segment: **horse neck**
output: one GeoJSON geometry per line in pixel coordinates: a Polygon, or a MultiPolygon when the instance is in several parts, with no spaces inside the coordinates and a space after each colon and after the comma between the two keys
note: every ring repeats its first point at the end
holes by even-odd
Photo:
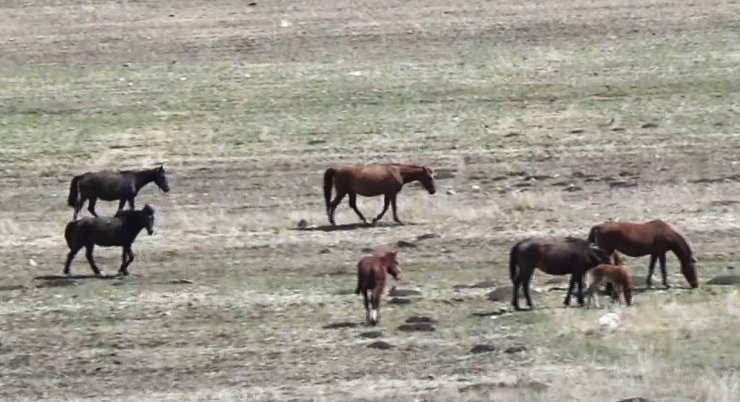
{"type": "Polygon", "coordinates": [[[682,265],[690,264],[692,254],[691,250],[688,244],[684,238],[679,234],[675,232],[674,237],[671,245],[671,249],[680,261],[682,265]]]}
{"type": "Polygon", "coordinates": [[[423,169],[417,166],[403,165],[398,165],[399,171],[405,185],[406,184],[415,181],[420,180],[423,174],[423,169]]]}
{"type": "Polygon", "coordinates": [[[145,185],[153,181],[155,177],[155,170],[147,169],[143,170],[137,171],[133,173],[134,181],[134,185],[137,191],[141,189],[145,185]]]}

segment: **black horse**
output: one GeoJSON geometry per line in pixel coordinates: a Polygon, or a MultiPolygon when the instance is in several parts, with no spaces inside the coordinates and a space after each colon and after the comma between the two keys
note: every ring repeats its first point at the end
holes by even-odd
{"type": "Polygon", "coordinates": [[[71,263],[78,251],[84,247],[86,248],[86,257],[95,275],[103,275],[93,260],[93,250],[95,245],[106,247],[119,246],[123,247],[122,264],[118,274],[129,275],[128,267],[135,258],[131,248],[132,244],[142,229],[146,228],[149,235],[153,234],[154,216],[154,209],[147,204],[140,210],[120,210],[113,218],[101,217],[88,217],[69,222],[65,229],[65,238],[70,251],[67,256],[63,273],[69,276],[71,263]]]}
{"type": "Polygon", "coordinates": [[[68,199],[68,205],[74,208],[73,220],[77,220],[78,215],[86,200],[89,200],[88,209],[93,216],[98,216],[95,211],[95,205],[98,198],[105,201],[112,201],[119,200],[118,212],[122,210],[128,200],[131,211],[135,209],[134,200],[140,189],[147,184],[153,181],[162,191],[166,192],[170,190],[167,177],[164,169],[162,165],[158,167],[140,170],[129,170],[88,172],[80,175],[74,176],[71,181],[68,199]]]}
{"type": "Polygon", "coordinates": [[[520,309],[518,302],[518,288],[521,286],[529,308],[532,309],[532,303],[529,292],[529,288],[533,272],[537,268],[546,273],[553,275],[571,275],[567,294],[564,301],[565,306],[570,305],[570,299],[573,289],[577,283],[578,289],[577,298],[580,306],[584,306],[583,291],[583,281],[585,273],[590,269],[602,263],[610,264],[610,256],[606,251],[590,244],[588,240],[571,237],[560,238],[542,237],[533,237],[519,241],[511,248],[509,266],[511,279],[513,286],[512,304],[516,311],[520,309]]]}

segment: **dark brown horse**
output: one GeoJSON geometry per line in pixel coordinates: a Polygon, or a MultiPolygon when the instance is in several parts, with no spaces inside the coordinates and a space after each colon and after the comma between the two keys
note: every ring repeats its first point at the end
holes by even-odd
{"type": "Polygon", "coordinates": [[[433,170],[425,166],[402,164],[372,164],[368,165],[349,165],[328,168],[324,174],[324,192],[328,218],[331,225],[335,226],[334,215],[335,211],[345,195],[349,195],[349,204],[363,223],[367,223],[366,219],[356,206],[356,198],[358,194],[363,196],[370,197],[384,195],[384,206],[382,212],[373,220],[373,224],[380,220],[386,212],[390,204],[392,208],[394,222],[401,223],[397,215],[396,199],[404,184],[417,181],[431,194],[435,194],[434,175],[433,170]],[[331,198],[332,182],[336,190],[336,196],[332,202],[331,198]]]}
{"type": "Polygon", "coordinates": [[[118,211],[122,210],[127,200],[131,210],[135,210],[134,200],[140,189],[147,184],[153,181],[162,191],[166,192],[170,190],[167,177],[164,169],[161,164],[159,167],[149,169],[89,172],[75,176],[71,179],[68,201],[68,205],[74,208],[72,221],[76,219],[85,202],[89,200],[88,209],[93,216],[98,216],[95,210],[95,205],[98,198],[105,201],[112,201],[119,200],[118,211]]]}
{"type": "MultiPolygon", "coordinates": [[[[592,227],[588,236],[588,240],[602,248],[611,254],[615,250],[629,256],[636,257],[650,255],[649,271],[646,281],[647,286],[651,288],[651,280],[657,260],[660,264],[663,285],[668,288],[666,268],[666,253],[671,250],[680,261],[682,273],[692,288],[698,287],[698,279],[695,265],[697,261],[690,246],[683,236],[668,224],[660,220],[654,220],[643,223],[623,222],[610,221],[599,224],[592,227]]],[[[620,260],[616,260],[617,265],[620,260]]]]}
{"type": "Polygon", "coordinates": [[[512,305],[516,310],[520,310],[518,299],[518,290],[521,285],[529,308],[533,309],[529,289],[531,279],[536,268],[551,275],[571,275],[568,290],[564,302],[566,306],[570,304],[570,298],[576,283],[578,287],[577,299],[580,306],[584,306],[583,293],[583,282],[584,274],[591,268],[603,263],[609,263],[609,254],[585,240],[572,237],[559,238],[545,237],[531,237],[518,242],[511,248],[509,263],[510,276],[513,286],[512,305]]]}
{"type": "Polygon", "coordinates": [[[86,257],[95,275],[102,275],[101,271],[96,265],[93,258],[93,250],[95,245],[106,247],[119,246],[123,247],[122,264],[118,274],[129,275],[128,267],[135,258],[131,248],[132,244],[142,229],[146,228],[149,235],[153,234],[154,216],[154,209],[147,204],[140,210],[120,210],[113,218],[101,217],[88,217],[69,222],[65,229],[65,238],[70,251],[67,256],[63,273],[69,276],[71,263],[78,251],[84,247],[86,248],[86,257]]]}
{"type": "Polygon", "coordinates": [[[379,321],[380,300],[384,289],[387,273],[397,280],[400,278],[401,271],[397,259],[397,252],[390,250],[378,250],[370,256],[363,257],[357,264],[357,286],[354,294],[362,294],[367,323],[371,325],[376,325],[379,321]]]}

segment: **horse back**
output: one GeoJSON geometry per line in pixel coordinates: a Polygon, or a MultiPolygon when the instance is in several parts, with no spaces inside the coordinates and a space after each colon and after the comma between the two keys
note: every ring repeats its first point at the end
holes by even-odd
{"type": "Polygon", "coordinates": [[[403,185],[403,180],[396,166],[375,164],[370,165],[350,165],[344,166],[338,169],[334,179],[336,185],[358,194],[366,196],[373,196],[399,192],[403,185]]]}
{"type": "Polygon", "coordinates": [[[107,171],[89,172],[81,177],[79,182],[80,190],[83,194],[90,196],[93,195],[104,200],[110,201],[128,197],[134,195],[136,191],[133,178],[132,176],[125,173],[107,171]]]}
{"type": "Polygon", "coordinates": [[[380,259],[376,256],[368,256],[362,258],[358,263],[358,290],[362,291],[375,289],[378,285],[383,283],[385,270],[384,272],[380,259]]]}

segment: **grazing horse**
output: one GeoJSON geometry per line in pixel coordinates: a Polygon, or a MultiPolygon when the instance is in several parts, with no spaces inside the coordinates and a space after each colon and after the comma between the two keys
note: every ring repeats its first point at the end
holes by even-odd
{"type": "Polygon", "coordinates": [[[386,273],[388,273],[396,280],[400,279],[401,271],[396,257],[398,252],[389,250],[378,250],[373,255],[364,257],[357,263],[357,286],[354,294],[362,294],[364,306],[366,313],[366,320],[369,325],[376,325],[379,321],[379,312],[381,296],[386,282],[386,273]]]}
{"type": "Polygon", "coordinates": [[[367,223],[366,219],[356,206],[356,198],[358,194],[363,196],[370,197],[384,195],[384,206],[381,213],[373,220],[373,224],[380,220],[387,211],[389,203],[392,207],[394,222],[401,223],[397,215],[396,199],[404,184],[417,181],[431,194],[435,194],[434,175],[433,170],[425,166],[402,164],[371,164],[369,165],[347,165],[339,167],[329,167],[324,174],[324,192],[328,218],[331,225],[335,226],[334,215],[335,211],[345,195],[349,195],[349,204],[363,223],[367,223]],[[331,198],[332,182],[336,190],[336,196],[332,202],[331,198]]]}
{"type": "Polygon", "coordinates": [[[578,289],[577,298],[580,306],[584,306],[583,293],[583,276],[591,268],[603,263],[609,263],[609,255],[604,250],[592,245],[587,240],[571,237],[560,238],[546,237],[531,237],[518,242],[511,248],[509,262],[510,278],[513,284],[512,304],[515,310],[520,310],[518,299],[518,290],[521,285],[529,308],[533,309],[529,289],[530,284],[535,268],[552,275],[571,275],[568,290],[564,302],[566,306],[570,304],[570,298],[574,287],[577,283],[578,289]]]}
{"type": "Polygon", "coordinates": [[[647,287],[651,287],[651,280],[657,259],[660,263],[663,286],[668,288],[666,269],[666,253],[671,250],[680,261],[682,274],[693,289],[699,286],[695,264],[697,261],[690,246],[683,236],[668,224],[661,220],[653,220],[643,223],[607,221],[592,227],[587,239],[610,253],[617,251],[629,256],[636,257],[650,255],[649,271],[646,281],[647,287]]]}
{"type": "Polygon", "coordinates": [[[88,172],[80,175],[74,176],[71,181],[68,199],[68,205],[74,208],[72,221],[76,219],[86,200],[89,200],[88,209],[93,216],[98,216],[95,210],[95,205],[98,198],[105,201],[112,201],[119,200],[118,211],[122,210],[128,200],[130,210],[135,210],[134,199],[142,187],[153,181],[162,191],[166,192],[170,190],[167,177],[164,169],[162,165],[155,168],[136,170],[129,170],[88,172]]]}
{"type": "Polygon", "coordinates": [[[123,247],[122,264],[118,274],[129,275],[128,267],[134,259],[134,255],[132,251],[131,246],[141,230],[145,228],[150,236],[153,232],[154,218],[154,209],[147,204],[140,210],[120,210],[113,218],[101,217],[88,217],[69,222],[65,229],[65,238],[70,251],[67,256],[63,273],[69,276],[71,263],[78,251],[84,247],[86,248],[86,257],[95,275],[101,275],[102,273],[93,260],[93,249],[95,245],[106,247],[119,246],[123,247]]]}
{"type": "Polygon", "coordinates": [[[621,303],[619,296],[620,289],[623,293],[626,305],[630,306],[632,302],[632,294],[634,287],[629,271],[624,265],[619,265],[601,264],[589,270],[592,281],[587,290],[587,295],[588,299],[587,306],[590,306],[595,300],[595,306],[599,309],[598,295],[594,298],[599,286],[602,282],[606,282],[612,284],[614,293],[610,293],[612,299],[616,298],[621,303]]]}

